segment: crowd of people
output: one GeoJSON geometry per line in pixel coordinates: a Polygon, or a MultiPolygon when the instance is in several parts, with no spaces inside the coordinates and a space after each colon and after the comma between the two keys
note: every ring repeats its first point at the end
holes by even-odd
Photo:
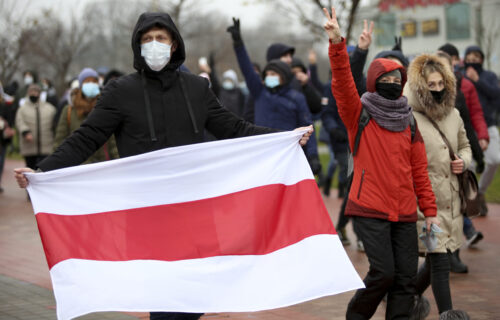
{"type": "MultiPolygon", "coordinates": [[[[318,138],[328,146],[330,160],[327,168],[321,168],[316,135],[306,134],[301,141],[312,171],[316,175],[326,197],[330,196],[334,173],[338,167],[338,197],[344,199],[336,227],[344,245],[350,244],[345,225],[352,219],[359,251],[365,251],[371,266],[364,281],[367,288],[357,291],[347,308],[347,319],[370,319],[383,299],[387,302],[387,319],[425,319],[430,305],[421,294],[431,286],[441,318],[448,319],[464,315],[453,309],[449,280],[449,272],[468,273],[468,266],[460,259],[459,251],[465,241],[467,246],[476,245],[484,236],[461,211],[457,176],[470,167],[482,174],[479,183],[482,217],[488,210],[484,197],[500,162],[500,139],[497,124],[500,90],[495,74],[483,68],[485,57],[480,47],[468,47],[462,60],[454,44],[443,44],[436,53],[419,55],[411,61],[403,54],[401,40],[397,38],[393,49],[377,53],[364,75],[374,24],[365,22],[356,46],[346,46],[333,11],[325,10],[332,78],[323,81],[319,78],[315,51],[309,53],[307,66],[296,55],[293,45],[275,43],[267,48],[265,67],[253,62],[245,47],[238,18],[228,27],[243,82],[239,81],[237,72],[232,69],[224,70],[220,77],[212,54],[209,59],[200,59],[198,77],[184,66],[185,50],[181,35],[168,14],[151,13],[141,15],[132,36],[135,74],[126,75],[114,70],[104,75],[86,67],[68,85],[67,91],[58,98],[49,78],[38,81],[36,71],[26,71],[23,76],[24,86],[8,85],[0,91],[0,175],[9,145],[16,139],[28,169],[16,169],[16,177],[23,188],[27,183],[22,172],[52,170],[69,166],[118,158],[178,145],[306,127],[314,123],[320,128],[318,138]],[[429,238],[435,236],[433,245],[419,240],[429,238]],[[418,254],[426,258],[418,269],[418,254]]],[[[151,319],[198,319],[202,314],[151,313],[151,319]]]]}

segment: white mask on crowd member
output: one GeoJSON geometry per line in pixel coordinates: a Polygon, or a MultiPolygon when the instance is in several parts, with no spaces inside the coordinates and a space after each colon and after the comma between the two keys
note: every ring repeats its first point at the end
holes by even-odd
{"type": "Polygon", "coordinates": [[[159,71],[163,69],[168,63],[170,59],[171,55],[171,45],[165,44],[154,40],[146,43],[141,44],[141,56],[143,56],[146,62],[151,69],[155,71],[159,71]]]}
{"type": "Polygon", "coordinates": [[[24,83],[25,85],[29,85],[33,83],[33,77],[29,75],[28,75],[24,77],[24,83]]]}
{"type": "Polygon", "coordinates": [[[231,90],[235,88],[235,87],[234,83],[230,80],[224,80],[222,84],[223,88],[226,90],[231,90]]]}

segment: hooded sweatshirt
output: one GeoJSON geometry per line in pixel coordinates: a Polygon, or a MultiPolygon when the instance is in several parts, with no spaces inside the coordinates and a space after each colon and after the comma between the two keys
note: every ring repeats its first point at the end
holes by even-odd
{"type": "MultiPolygon", "coordinates": [[[[436,216],[436,210],[435,199],[427,172],[427,161],[423,142],[417,126],[413,141],[410,126],[399,132],[390,131],[378,125],[376,121],[371,120],[365,128],[362,133],[357,154],[353,157],[354,163],[353,179],[346,207],[346,215],[383,219],[395,222],[417,222],[417,204],[415,200],[415,194],[418,199],[418,206],[426,216],[436,216]]],[[[329,50],[329,55],[332,72],[332,91],[337,103],[340,116],[346,127],[348,133],[349,145],[353,149],[362,107],[351,72],[347,51],[344,40],[337,44],[330,43],[329,50]]],[[[396,63],[386,59],[376,59],[370,66],[367,79],[367,90],[371,93],[375,92],[375,82],[383,74],[396,69],[400,70],[402,75],[402,85],[406,80],[406,74],[403,67],[396,63]]]]}
{"type": "Polygon", "coordinates": [[[120,158],[170,147],[203,142],[205,128],[220,139],[275,132],[276,130],[254,126],[240,119],[222,107],[209,87],[208,81],[198,76],[178,71],[185,59],[184,42],[170,16],[165,13],[144,13],[139,18],[133,32],[131,44],[134,55],[135,72],[112,81],[105,87],[95,107],[82,124],[52,155],[39,164],[40,169],[47,171],[79,164],[83,162],[108,140],[111,135],[115,135],[120,158]],[[158,72],[151,70],[141,55],[140,41],[141,35],[155,25],[166,28],[171,34],[177,46],[168,64],[158,72]],[[149,112],[145,100],[145,96],[149,96],[149,112]],[[183,89],[181,83],[185,84],[183,89]]]}
{"type": "MultiPolygon", "coordinates": [[[[297,127],[312,125],[312,117],[303,94],[291,88],[290,83],[294,77],[289,66],[278,59],[272,60],[266,65],[262,74],[263,79],[267,70],[272,70],[280,74],[281,78],[284,82],[279,86],[271,89],[266,87],[262,82],[262,79],[255,73],[252,63],[242,42],[234,46],[234,48],[241,71],[245,78],[247,86],[254,100],[254,114],[255,124],[282,130],[291,130],[297,127]]],[[[307,156],[317,156],[317,148],[315,139],[310,139],[304,148],[307,156]]]]}

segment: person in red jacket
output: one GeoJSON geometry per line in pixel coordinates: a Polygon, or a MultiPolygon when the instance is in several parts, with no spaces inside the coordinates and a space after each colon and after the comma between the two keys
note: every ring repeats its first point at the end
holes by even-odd
{"type": "Polygon", "coordinates": [[[367,76],[367,92],[359,98],[351,72],[345,41],[341,36],[334,8],[331,16],[325,8],[324,12],[328,19],[324,26],[330,40],[329,55],[332,72],[332,91],[337,103],[340,115],[348,131],[349,144],[352,151],[358,130],[359,118],[364,107],[372,118],[362,132],[357,152],[354,156],[354,174],[345,214],[354,217],[354,226],[363,242],[370,265],[368,273],[364,280],[366,288],[358,290],[348,305],[346,319],[368,319],[372,317],[383,298],[387,293],[386,319],[408,319],[414,305],[416,292],[415,281],[418,263],[417,204],[425,216],[427,231],[432,224],[438,224],[435,198],[427,171],[427,159],[423,140],[417,127],[413,136],[410,124],[412,118],[411,109],[402,93],[402,88],[406,81],[406,73],[403,67],[392,61],[384,58],[376,59],[370,65],[367,76]]]}

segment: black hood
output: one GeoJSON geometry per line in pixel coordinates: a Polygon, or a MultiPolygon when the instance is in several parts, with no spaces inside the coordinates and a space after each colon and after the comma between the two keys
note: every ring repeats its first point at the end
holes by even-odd
{"type": "Polygon", "coordinates": [[[307,73],[307,69],[305,65],[302,61],[301,59],[297,58],[294,57],[292,60],[291,68],[297,67],[301,68],[301,70],[305,73],[307,73]]]}
{"type": "Polygon", "coordinates": [[[133,32],[132,39],[132,47],[134,55],[134,68],[138,71],[144,70],[155,73],[161,73],[168,70],[176,70],[182,65],[185,60],[185,48],[183,40],[171,17],[166,13],[155,13],[147,12],[140,15],[133,32]],[[154,26],[166,28],[171,34],[173,38],[177,43],[177,47],[168,64],[163,69],[158,72],[151,70],[141,55],[140,39],[142,34],[154,26]]]}
{"type": "Polygon", "coordinates": [[[272,60],[278,59],[287,53],[291,53],[293,55],[295,51],[295,48],[284,44],[278,43],[274,43],[276,44],[273,44],[267,49],[266,60],[268,62],[272,60]]]}
{"type": "Polygon", "coordinates": [[[474,52],[478,52],[481,56],[484,63],[484,57],[485,57],[484,53],[479,46],[472,45],[472,46],[467,47],[465,51],[465,56],[466,56],[470,53],[474,52]]]}
{"type": "Polygon", "coordinates": [[[262,73],[262,78],[265,79],[265,75],[267,70],[272,70],[276,72],[280,75],[284,82],[281,86],[284,86],[289,84],[292,80],[294,76],[292,72],[290,67],[285,63],[279,60],[280,59],[274,59],[276,60],[271,60],[265,67],[262,73]]]}

